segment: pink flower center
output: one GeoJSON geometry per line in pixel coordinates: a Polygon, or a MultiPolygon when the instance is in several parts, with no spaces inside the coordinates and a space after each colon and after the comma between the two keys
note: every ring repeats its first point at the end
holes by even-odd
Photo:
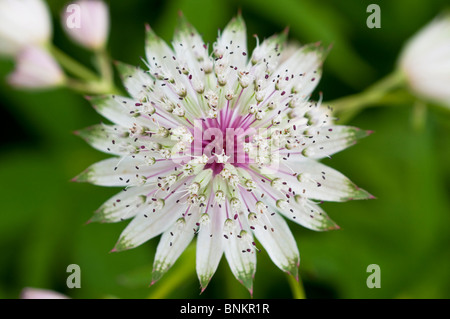
{"type": "Polygon", "coordinates": [[[247,168],[252,161],[244,150],[244,143],[250,142],[253,132],[249,128],[253,118],[249,116],[245,117],[235,114],[235,112],[229,108],[225,108],[218,113],[217,119],[203,119],[195,121],[199,123],[194,130],[193,155],[198,156],[205,154],[209,159],[208,163],[205,165],[205,169],[212,169],[214,175],[219,174],[224,167],[225,163],[231,164],[237,167],[242,167],[247,168]]]}

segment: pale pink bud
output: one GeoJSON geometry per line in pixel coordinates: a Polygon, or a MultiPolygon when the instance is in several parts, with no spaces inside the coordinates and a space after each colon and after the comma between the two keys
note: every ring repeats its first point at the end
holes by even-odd
{"type": "Polygon", "coordinates": [[[4,55],[15,56],[24,46],[31,45],[41,45],[47,43],[51,37],[52,29],[50,15],[47,6],[42,0],[0,0],[0,55],[4,55]]]}
{"type": "Polygon", "coordinates": [[[16,58],[16,66],[14,71],[8,77],[8,82],[13,86],[21,88],[35,89],[48,88],[60,85],[64,82],[64,74],[60,67],[51,55],[42,48],[34,46],[35,47],[27,47],[18,54],[16,58]]]}
{"type": "Polygon", "coordinates": [[[97,50],[105,46],[109,31],[109,16],[108,7],[102,0],[81,0],[70,4],[66,7],[63,13],[62,23],[68,35],[77,43],[89,49],[97,50]]]}
{"type": "Polygon", "coordinates": [[[60,293],[51,290],[32,288],[24,288],[21,293],[20,298],[23,299],[69,299],[68,297],[60,293]]]}

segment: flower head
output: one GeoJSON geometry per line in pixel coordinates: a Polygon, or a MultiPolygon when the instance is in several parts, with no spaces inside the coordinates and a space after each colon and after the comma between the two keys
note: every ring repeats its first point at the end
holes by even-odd
{"type": "Polygon", "coordinates": [[[8,76],[8,82],[13,86],[21,88],[36,89],[40,89],[54,87],[60,85],[66,80],[63,72],[58,64],[50,54],[45,50],[39,47],[31,46],[22,50],[17,56],[15,70],[8,76]]]}
{"type": "Polygon", "coordinates": [[[0,55],[9,55],[14,56],[24,47],[30,45],[41,45],[47,43],[51,37],[52,29],[50,14],[46,5],[42,0],[0,0],[0,55]]]}
{"type": "Polygon", "coordinates": [[[399,62],[400,68],[403,72],[410,87],[413,92],[420,96],[433,101],[438,102],[450,107],[450,13],[445,15],[439,16],[416,34],[406,45],[402,52],[399,62]]]}
{"type": "Polygon", "coordinates": [[[109,33],[109,16],[107,4],[101,0],[80,0],[68,5],[64,11],[63,16],[63,26],[68,35],[77,43],[87,48],[95,50],[100,49],[104,47],[109,33]]]}
{"type": "Polygon", "coordinates": [[[235,277],[251,291],[256,268],[256,256],[260,248],[255,237],[280,269],[296,276],[300,260],[296,242],[284,218],[311,229],[321,231],[338,228],[315,201],[341,201],[371,198],[370,194],[359,188],[340,173],[318,162],[320,158],[327,157],[355,143],[357,139],[369,133],[352,127],[334,125],[330,109],[308,99],[321,76],[321,67],[326,51],[317,44],[302,46],[280,64],[286,34],[275,35],[265,40],[251,53],[247,50],[245,23],[240,15],[228,24],[212,47],[212,53],[194,28],[181,17],[171,48],[147,27],[146,60],[148,71],[122,64],[117,64],[125,86],[132,97],[108,96],[89,98],[97,111],[113,123],[93,126],[78,133],[94,147],[114,156],[91,166],[75,179],[105,186],[122,186],[123,190],[103,204],[93,217],[93,221],[112,222],[133,218],[119,238],[114,251],[132,248],[162,234],[156,253],[153,272],[153,282],[159,279],[174,263],[193,238],[197,236],[196,269],[203,290],[208,284],[224,254],[235,277]]]}

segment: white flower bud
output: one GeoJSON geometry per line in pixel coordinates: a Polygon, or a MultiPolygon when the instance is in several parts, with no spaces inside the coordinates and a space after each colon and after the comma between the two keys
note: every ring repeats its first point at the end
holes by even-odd
{"type": "Polygon", "coordinates": [[[38,47],[28,47],[19,53],[17,57],[15,70],[8,76],[8,81],[11,85],[19,88],[36,89],[42,89],[54,87],[63,84],[65,80],[65,77],[63,72],[52,56],[46,51],[38,47]]]}
{"type": "Polygon", "coordinates": [[[426,26],[406,44],[400,56],[399,66],[406,79],[407,82],[413,92],[419,96],[444,104],[450,107],[450,76],[450,52],[449,48],[450,38],[450,13],[434,20],[426,26]]]}
{"type": "Polygon", "coordinates": [[[5,55],[14,56],[20,52],[25,46],[38,45],[45,45],[49,40],[52,33],[52,29],[50,15],[47,7],[44,1],[40,0],[0,0],[0,55],[5,55]]]}
{"type": "Polygon", "coordinates": [[[108,6],[103,1],[97,0],[80,0],[68,5],[63,12],[62,23],[65,30],[73,41],[89,49],[96,50],[102,49],[106,43],[109,31],[109,17],[108,6]]]}

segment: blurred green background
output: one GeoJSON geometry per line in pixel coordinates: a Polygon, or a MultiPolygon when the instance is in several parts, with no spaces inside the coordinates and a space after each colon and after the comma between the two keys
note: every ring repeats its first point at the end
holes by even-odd
{"type": "MultiPolygon", "coordinates": [[[[98,207],[119,190],[69,182],[71,178],[96,161],[108,157],[89,146],[71,132],[97,123],[102,120],[83,97],[65,89],[43,92],[15,91],[6,84],[5,77],[13,68],[12,61],[0,60],[0,102],[1,106],[0,165],[1,194],[0,201],[0,298],[17,298],[23,287],[36,287],[56,290],[74,298],[141,298],[152,297],[175,298],[249,298],[249,293],[233,277],[224,258],[206,291],[201,296],[193,259],[186,252],[159,282],[150,288],[152,262],[158,240],[154,239],[138,248],[120,253],[109,253],[127,223],[83,225],[98,207]],[[66,284],[68,264],[78,264],[81,268],[81,289],[68,289],[66,284]],[[183,277],[180,283],[173,284],[179,276],[183,277]]],[[[377,200],[322,204],[330,216],[341,226],[341,230],[325,233],[314,232],[290,223],[301,253],[300,272],[308,298],[450,298],[450,114],[437,107],[428,108],[424,128],[416,129],[412,124],[412,106],[406,103],[389,107],[376,107],[363,111],[349,124],[376,132],[355,146],[324,161],[376,196],[377,200]],[[381,289],[369,289],[366,285],[368,264],[378,264],[381,268],[381,289]]],[[[400,50],[407,39],[445,8],[446,0],[346,1],[323,0],[231,1],[201,0],[157,1],[110,1],[112,26],[109,47],[113,59],[142,66],[141,58],[144,54],[144,24],[149,23],[156,32],[167,41],[171,40],[179,9],[211,45],[218,32],[240,9],[247,25],[250,48],[255,47],[254,33],[261,39],[290,26],[290,38],[304,43],[320,41],[334,45],[324,65],[324,74],[316,93],[322,91],[327,101],[360,91],[393,70],[400,50]],[[381,6],[381,29],[368,29],[366,8],[372,2],[381,6]]],[[[284,273],[277,268],[264,251],[259,254],[254,287],[254,298],[291,298],[292,294],[284,273]]],[[[54,19],[54,42],[66,52],[91,66],[91,55],[68,40],[61,29],[59,18],[64,1],[48,0],[54,19]]]]}

